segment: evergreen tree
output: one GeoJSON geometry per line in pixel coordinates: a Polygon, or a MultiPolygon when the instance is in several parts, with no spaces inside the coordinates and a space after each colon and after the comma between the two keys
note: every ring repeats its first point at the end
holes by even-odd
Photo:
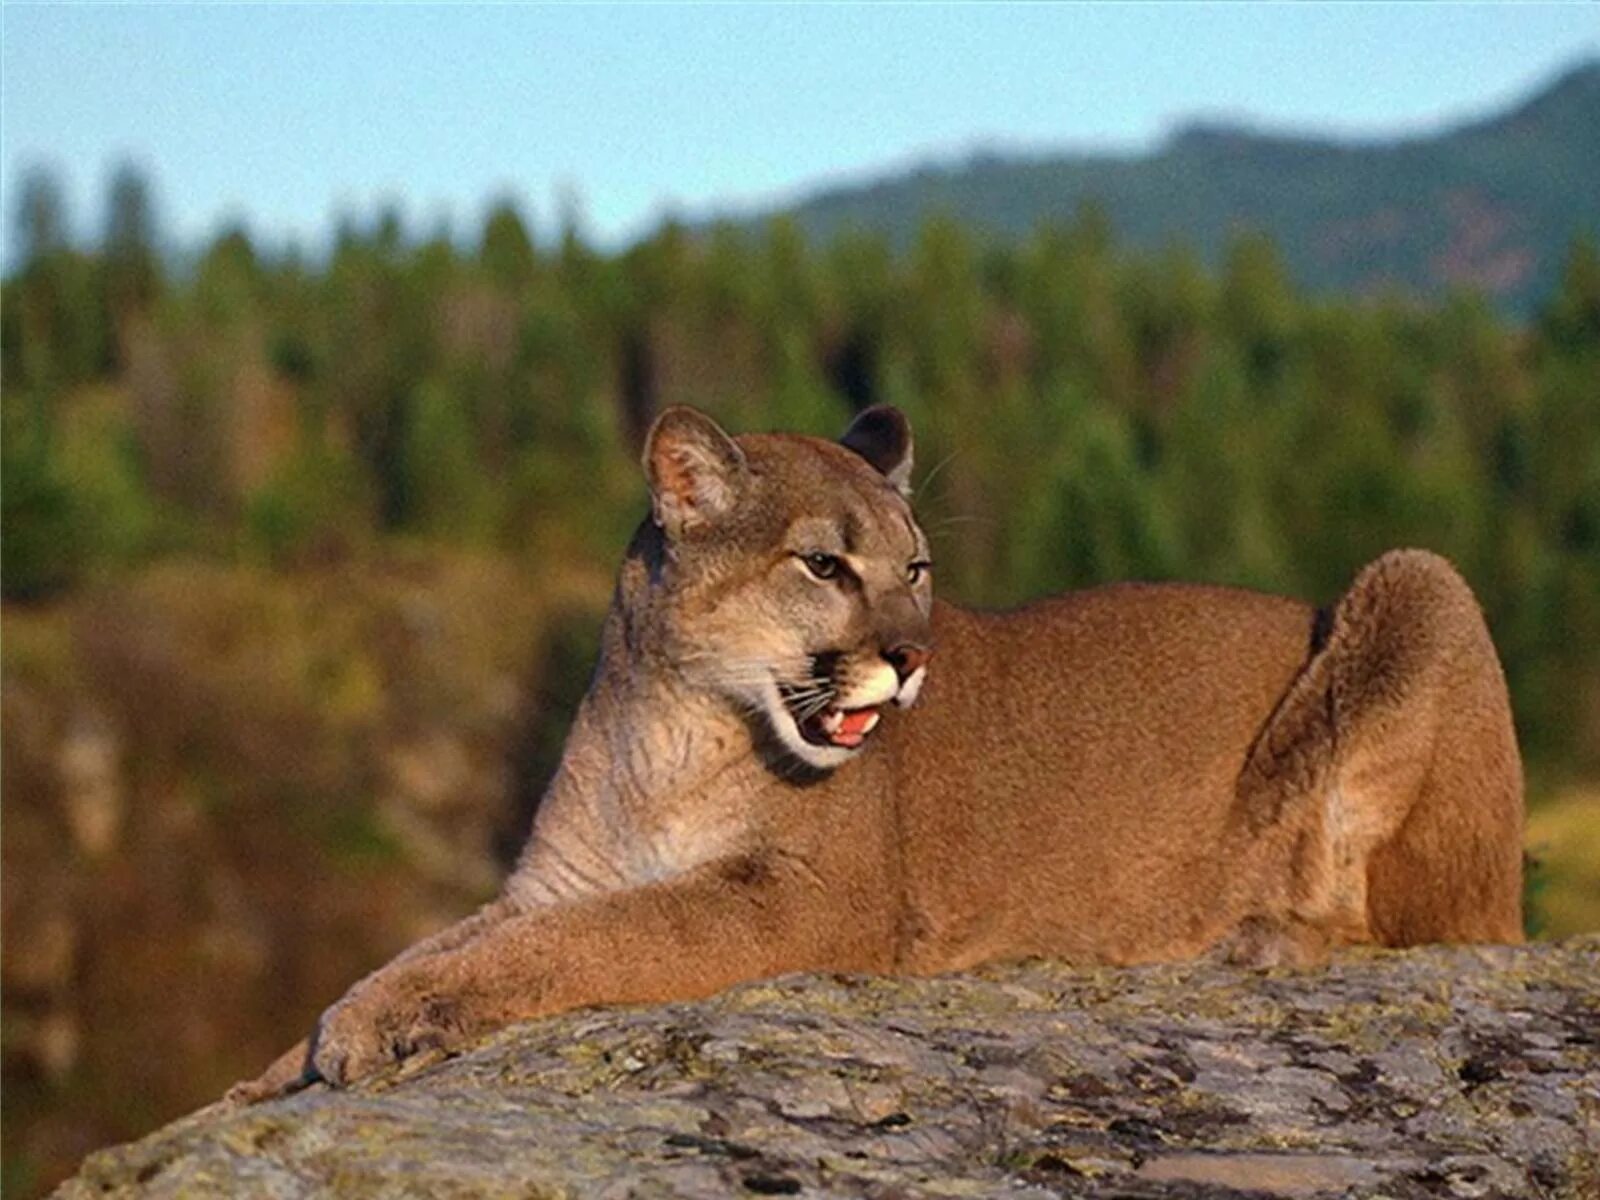
{"type": "Polygon", "coordinates": [[[158,240],[149,187],[143,174],[133,164],[123,164],[114,173],[109,190],[102,255],[107,303],[113,321],[119,324],[135,313],[145,309],[155,300],[160,284],[158,240]]]}
{"type": "Polygon", "coordinates": [[[1564,351],[1592,355],[1600,345],[1600,248],[1592,237],[1581,237],[1573,243],[1567,258],[1558,290],[1541,316],[1540,331],[1549,344],[1564,351]]]}
{"type": "Polygon", "coordinates": [[[531,281],[536,265],[536,256],[533,243],[514,201],[507,199],[495,204],[486,218],[480,245],[479,259],[491,279],[504,290],[515,293],[524,288],[531,281]]]}
{"type": "Polygon", "coordinates": [[[33,167],[26,171],[19,187],[16,211],[13,221],[18,260],[24,272],[44,261],[66,248],[68,224],[65,200],[58,179],[52,171],[42,167],[33,167]]]}
{"type": "Polygon", "coordinates": [[[51,388],[92,376],[100,366],[100,348],[105,338],[100,315],[90,300],[89,264],[69,248],[69,218],[63,193],[55,174],[43,168],[33,168],[26,173],[18,192],[14,224],[20,269],[8,298],[18,311],[6,322],[10,340],[16,344],[7,347],[8,386],[29,385],[51,388]]]}

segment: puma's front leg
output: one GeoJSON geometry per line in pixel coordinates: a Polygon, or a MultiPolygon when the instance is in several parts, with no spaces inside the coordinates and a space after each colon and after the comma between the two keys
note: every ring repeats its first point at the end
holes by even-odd
{"type": "MultiPolygon", "coordinates": [[[[455,949],[506,917],[512,910],[504,898],[489,903],[475,913],[409,947],[383,967],[365,977],[350,988],[341,1004],[355,996],[388,974],[428,956],[455,949]]],[[[259,1077],[234,1084],[224,1098],[226,1103],[249,1105],[292,1093],[314,1081],[317,1076],[309,1061],[310,1039],[302,1039],[298,1044],[280,1056],[259,1077]]]]}
{"type": "Polygon", "coordinates": [[[313,1038],[311,1060],[322,1079],[341,1086],[426,1048],[452,1048],[480,1033],[523,1019],[591,1004],[655,1002],[704,996],[741,981],[801,970],[884,970],[894,954],[888,910],[850,887],[829,886],[803,862],[781,853],[709,863],[678,878],[507,918],[455,950],[399,964],[379,974],[324,1013],[313,1038]]]}

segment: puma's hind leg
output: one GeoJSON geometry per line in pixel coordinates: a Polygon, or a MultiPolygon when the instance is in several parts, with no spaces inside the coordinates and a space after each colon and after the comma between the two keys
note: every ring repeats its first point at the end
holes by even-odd
{"type": "Polygon", "coordinates": [[[1446,699],[1448,719],[1439,732],[1429,770],[1397,833],[1374,849],[1368,865],[1368,906],[1374,939],[1387,946],[1437,942],[1520,942],[1523,938],[1523,786],[1521,766],[1499,664],[1484,636],[1484,655],[1461,664],[1446,699]]]}
{"type": "Polygon", "coordinates": [[[1394,551],[1364,568],[1333,611],[1310,658],[1258,738],[1239,783],[1239,816],[1251,834],[1282,849],[1286,877],[1262,916],[1304,936],[1317,930],[1330,944],[1373,941],[1394,946],[1441,940],[1511,941],[1520,940],[1522,780],[1503,676],[1477,605],[1466,585],[1446,560],[1422,551],[1394,551]]]}

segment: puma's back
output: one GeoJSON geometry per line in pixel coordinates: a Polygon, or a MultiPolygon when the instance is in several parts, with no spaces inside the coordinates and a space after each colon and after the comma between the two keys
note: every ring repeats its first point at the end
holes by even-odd
{"type": "Polygon", "coordinates": [[[1363,572],[1338,606],[1319,612],[1300,602],[1231,589],[1185,585],[1114,585],[1069,595],[999,615],[939,606],[935,614],[937,661],[917,711],[890,726],[913,912],[907,960],[962,964],[1020,952],[1114,962],[1185,958],[1241,940],[1240,928],[1268,927],[1292,945],[1245,946],[1245,957],[1312,957],[1344,941],[1520,940],[1522,779],[1503,676],[1476,604],[1453,568],[1431,553],[1404,551],[1383,556],[1363,572]]]}
{"type": "Polygon", "coordinates": [[[940,604],[934,614],[936,662],[916,709],[897,720],[885,735],[893,740],[917,899],[938,954],[960,942],[960,957],[979,962],[1001,945],[1102,960],[1175,957],[1214,934],[1223,875],[1234,865],[1223,860],[1234,787],[1251,745],[1310,652],[1315,614],[1306,604],[1237,590],[1202,586],[1129,584],[1083,591],[1001,614],[975,613],[940,604]]]}

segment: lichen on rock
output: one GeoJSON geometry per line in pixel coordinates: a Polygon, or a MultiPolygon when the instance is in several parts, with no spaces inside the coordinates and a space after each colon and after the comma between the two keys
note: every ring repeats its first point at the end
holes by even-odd
{"type": "Polygon", "coordinates": [[[450,1060],[421,1062],[343,1093],[316,1088],[255,1109],[208,1108],[137,1143],[92,1155],[58,1196],[293,1196],[576,1197],[773,1195],[1191,1197],[1258,1196],[1515,1197],[1590,1200],[1600,1197],[1600,937],[1549,945],[1348,953],[1324,970],[1254,974],[1214,964],[1084,970],[1038,961],[930,979],[808,976],[751,984],[702,1002],[576,1012],[504,1030],[450,1060]]]}

